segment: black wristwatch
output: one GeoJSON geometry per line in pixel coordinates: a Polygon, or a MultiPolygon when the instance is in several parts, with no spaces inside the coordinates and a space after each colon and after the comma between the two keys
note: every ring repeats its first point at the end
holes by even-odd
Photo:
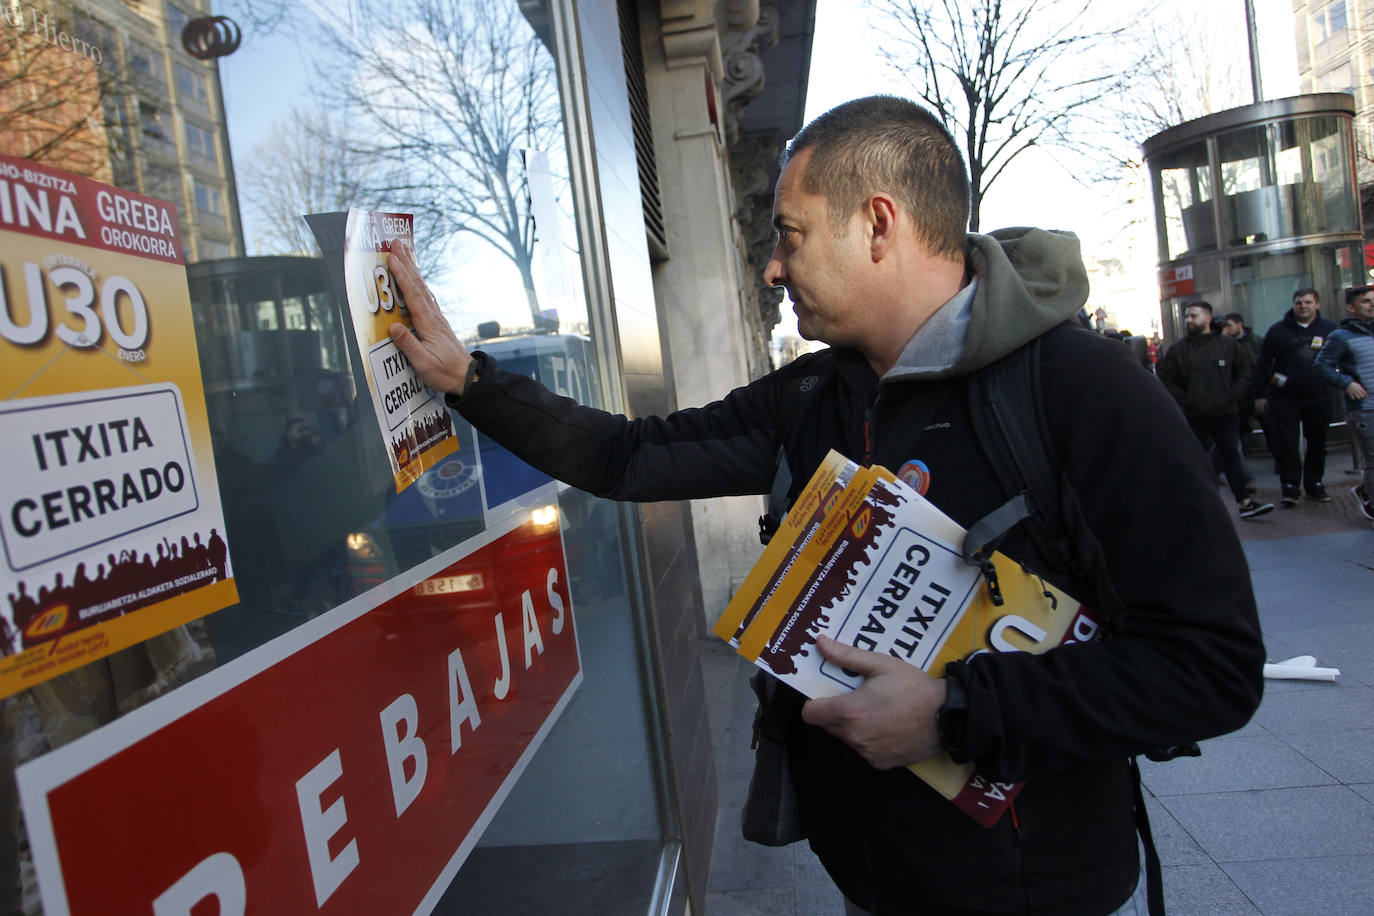
{"type": "Polygon", "coordinates": [[[947,687],[947,698],[937,713],[937,727],[941,743],[945,750],[953,756],[957,753],[963,741],[967,719],[968,703],[967,693],[961,680],[956,676],[947,673],[945,680],[947,687]]]}

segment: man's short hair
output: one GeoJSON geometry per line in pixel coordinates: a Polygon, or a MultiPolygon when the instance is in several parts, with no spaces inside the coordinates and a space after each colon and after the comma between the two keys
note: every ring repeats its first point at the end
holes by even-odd
{"type": "Polygon", "coordinates": [[[1239,313],[1233,312],[1224,316],[1224,319],[1229,322],[1233,322],[1242,326],[1244,326],[1245,322],[1243,316],[1239,313]]]}
{"type": "Polygon", "coordinates": [[[1202,300],[1195,300],[1185,304],[1184,309],[1185,313],[1188,309],[1196,307],[1202,309],[1209,315],[1213,315],[1213,308],[1211,304],[1202,300]]]}
{"type": "Polygon", "coordinates": [[[1320,303],[1320,296],[1316,289],[1312,288],[1300,288],[1293,295],[1293,300],[1295,301],[1300,298],[1310,295],[1320,303]]]}
{"type": "Polygon", "coordinates": [[[969,178],[959,149],[948,129],[930,112],[908,100],[891,96],[873,96],[844,103],[819,116],[797,134],[784,154],[783,164],[805,149],[812,152],[801,181],[803,189],[825,197],[831,220],[843,226],[872,192],[887,191],[910,213],[919,237],[936,255],[962,260],[969,217],[969,178]]]}
{"type": "Polygon", "coordinates": [[[1348,288],[1345,294],[1345,301],[1346,305],[1350,305],[1359,297],[1374,290],[1374,286],[1366,285],[1348,288]]]}

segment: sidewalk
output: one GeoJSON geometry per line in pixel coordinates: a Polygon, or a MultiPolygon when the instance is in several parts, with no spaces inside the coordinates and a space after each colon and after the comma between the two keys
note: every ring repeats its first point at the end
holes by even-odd
{"type": "MultiPolygon", "coordinates": [[[[1323,505],[1303,499],[1298,507],[1237,524],[1249,560],[1270,660],[1313,654],[1321,666],[1341,669],[1336,683],[1267,680],[1264,700],[1250,724],[1236,733],[1204,742],[1202,757],[1142,766],[1153,831],[1164,868],[1167,905],[1171,914],[1365,914],[1374,909],[1374,619],[1374,533],[1347,493],[1358,479],[1341,473],[1349,459],[1338,453],[1331,456],[1327,487],[1334,501],[1323,505]]],[[[739,816],[753,762],[749,745],[754,701],[746,680],[753,667],[717,639],[709,639],[703,662],[721,801],[706,916],[842,916],[841,898],[804,842],[780,850],[744,843],[739,834],[739,816]]],[[[1277,480],[1251,457],[1261,497],[1278,504],[1277,480]]]]}

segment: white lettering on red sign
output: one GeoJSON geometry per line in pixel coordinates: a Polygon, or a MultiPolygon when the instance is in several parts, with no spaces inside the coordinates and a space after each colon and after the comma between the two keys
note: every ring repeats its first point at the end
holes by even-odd
{"type": "Polygon", "coordinates": [[[419,716],[416,700],[409,694],[403,694],[380,712],[382,735],[396,814],[398,819],[418,796],[424,784],[428,770],[428,758],[423,741],[417,737],[419,716]],[[413,761],[412,776],[405,776],[407,760],[413,761]]]}
{"type": "Polygon", "coordinates": [[[153,901],[153,916],[193,916],[193,909],[199,904],[213,898],[217,901],[219,916],[242,916],[246,913],[247,897],[246,883],[242,869],[235,857],[228,852],[218,852],[203,860],[153,901]]]}
{"type": "Polygon", "coordinates": [[[296,791],[307,853],[317,906],[321,907],[360,863],[357,839],[352,837],[335,857],[330,856],[329,842],[347,823],[346,805],[342,794],[326,808],[321,808],[321,797],[343,774],[340,751],[336,748],[322,761],[296,782],[296,791]]]}

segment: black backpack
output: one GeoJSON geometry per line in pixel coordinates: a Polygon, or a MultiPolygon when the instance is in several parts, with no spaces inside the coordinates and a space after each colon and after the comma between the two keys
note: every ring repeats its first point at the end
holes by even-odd
{"type": "MultiPolygon", "coordinates": [[[[966,378],[966,395],[975,436],[1008,500],[969,528],[961,549],[965,562],[979,567],[988,583],[990,597],[997,606],[1003,601],[990,558],[1010,529],[1021,524],[1037,562],[1032,564],[1039,572],[1064,574],[1075,593],[1096,613],[1109,636],[1126,610],[1111,581],[1102,546],[1087,524],[1073,489],[1059,465],[1048,432],[1040,368],[1040,341],[1038,337],[966,378]]],[[[1136,825],[1144,852],[1150,914],[1164,914],[1162,878],[1142,793],[1138,763],[1130,760],[1134,784],[1136,825]]],[[[759,519],[761,539],[766,545],[785,512],[792,478],[784,447],[779,449],[777,474],[769,496],[767,513],[759,519]]],[[[787,401],[778,429],[791,430],[808,406],[808,398],[794,397],[787,401]]],[[[1148,759],[1161,762],[1180,756],[1200,756],[1196,743],[1145,753],[1148,759]]],[[[1047,333],[1094,333],[1069,321],[1047,333]]]]}

